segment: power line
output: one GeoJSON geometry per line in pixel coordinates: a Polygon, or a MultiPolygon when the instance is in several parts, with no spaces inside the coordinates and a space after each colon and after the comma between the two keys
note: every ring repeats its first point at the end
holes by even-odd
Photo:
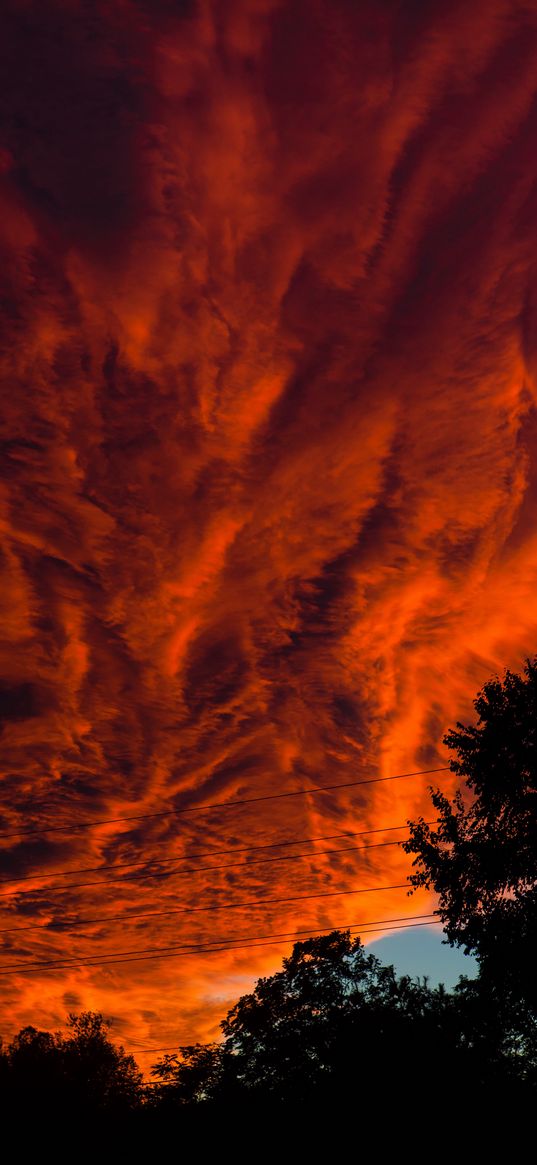
{"type": "Polygon", "coordinates": [[[254,865],[276,863],[303,860],[311,860],[320,856],[348,853],[354,853],[375,848],[401,845],[401,841],[392,841],[359,846],[343,847],[295,855],[295,854],[266,858],[253,859],[249,861],[234,863],[222,863],[218,865],[193,867],[181,870],[161,871],[122,876],[117,878],[100,879],[95,881],[76,883],[60,886],[47,886],[37,889],[22,891],[13,890],[0,894],[0,896],[18,896],[25,894],[60,892],[66,893],[73,889],[85,888],[99,886],[108,886],[115,883],[128,883],[139,880],[168,878],[222,870],[232,870],[238,868],[247,868],[254,865]]]}
{"type": "Polygon", "coordinates": [[[342,789],[375,783],[382,783],[393,780],[404,779],[450,770],[448,765],[435,768],[393,775],[386,777],[368,778],[326,786],[315,786],[311,788],[279,793],[260,795],[255,797],[237,799],[226,802],[204,803],[200,805],[151,813],[116,817],[81,823],[71,823],[67,825],[0,833],[0,838],[30,836],[92,828],[103,825],[129,821],[145,820],[205,811],[222,810],[238,806],[272,800],[324,793],[342,789]]]}
{"type": "Polygon", "coordinates": [[[136,952],[113,952],[108,959],[100,959],[96,956],[72,960],[58,959],[30,963],[24,962],[13,966],[8,970],[0,970],[0,977],[12,974],[22,974],[37,970],[68,970],[86,967],[95,967],[165,958],[189,957],[198,953],[218,953],[237,950],[249,949],[259,946],[280,945],[299,935],[315,937],[319,934],[341,929],[351,931],[358,930],[362,933],[375,933],[385,930],[403,929],[410,926],[440,925],[441,920],[416,922],[415,919],[434,919],[434,915],[430,913],[421,915],[405,916],[362,923],[339,924],[335,926],[323,928],[308,928],[269,935],[251,936],[247,943],[241,943],[240,937],[233,940],[231,946],[229,940],[219,940],[198,944],[174,944],[170,946],[158,948],[141,948],[136,952]]]}
{"type": "MultiPolygon", "coordinates": [[[[78,867],[71,870],[49,872],[41,874],[24,874],[17,877],[0,879],[0,885],[16,883],[23,881],[72,876],[74,874],[96,872],[149,865],[158,860],[159,864],[187,861],[194,861],[199,858],[244,852],[251,852],[302,844],[311,844],[318,841],[333,840],[345,837],[358,837],[399,830],[408,828],[408,821],[399,825],[356,831],[344,831],[329,835],[301,838],[250,846],[243,846],[205,851],[189,856],[177,856],[166,858],[150,858],[86,867],[78,867]]],[[[437,824],[437,819],[423,823],[426,825],[437,824]]],[[[164,844],[164,838],[160,840],[154,844],[164,844]]]]}
{"type": "Polygon", "coordinates": [[[141,918],[159,917],[184,913],[195,913],[199,912],[208,913],[245,907],[254,907],[260,905],[301,901],[327,897],[376,892],[398,889],[408,889],[408,882],[383,886],[377,886],[347,890],[317,892],[313,894],[276,898],[267,898],[235,903],[213,904],[209,906],[195,907],[183,907],[160,911],[124,913],[114,916],[104,916],[93,918],[79,919],[68,923],[52,921],[44,924],[31,924],[20,927],[0,928],[0,934],[56,929],[70,931],[76,927],[117,921],[128,922],[132,919],[141,918]]]}
{"type": "MultiPolygon", "coordinates": [[[[123,949],[119,951],[111,951],[107,953],[107,958],[117,958],[126,956],[159,952],[178,951],[195,951],[202,947],[207,949],[213,946],[220,948],[224,944],[240,942],[246,939],[254,941],[275,938],[292,937],[300,934],[311,935],[313,927],[306,928],[273,934],[257,935],[232,934],[220,939],[207,940],[201,939],[194,942],[177,942],[163,946],[123,949]]],[[[89,963],[96,959],[100,966],[99,956],[87,954],[70,958],[62,956],[56,959],[30,963],[26,960],[9,965],[11,970],[29,965],[36,966],[68,965],[72,963],[78,964],[82,958],[89,963]]],[[[338,924],[323,928],[319,928],[315,933],[323,933],[355,926],[366,925],[372,926],[386,923],[407,921],[435,916],[431,911],[421,915],[401,916],[392,919],[374,920],[362,923],[338,924]]],[[[0,969],[7,965],[2,963],[0,969]]]]}
{"type": "Polygon", "coordinates": [[[133,1056],[158,1052],[162,1052],[177,1051],[179,1047],[179,1043],[157,1048],[135,1048],[130,1050],[128,1054],[133,1056]]]}

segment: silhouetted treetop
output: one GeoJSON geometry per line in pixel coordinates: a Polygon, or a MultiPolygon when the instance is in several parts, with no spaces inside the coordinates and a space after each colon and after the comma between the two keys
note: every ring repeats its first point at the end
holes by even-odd
{"type": "Polygon", "coordinates": [[[380,1081],[400,1091],[420,1085],[420,1089],[448,1087],[456,1077],[462,1086],[506,1077],[511,1070],[503,1022],[495,1008],[484,1023],[481,1000],[472,983],[462,982],[455,994],[428,987],[427,982],[396,975],[393,967],[384,965],[345,930],[298,942],[278,973],[259,979],[252,992],[240,998],[222,1023],[223,1043],[180,1048],[177,1055],[167,1056],[153,1068],[153,1074],[163,1086],[160,1097],[183,1106],[212,1100],[227,1105],[239,1104],[316,1102],[341,1107],[375,1091],[380,1081]]]}
{"type": "Polygon", "coordinates": [[[443,738],[445,743],[457,756],[450,761],[451,770],[464,780],[466,787],[451,800],[437,790],[430,794],[439,819],[435,826],[426,825],[422,818],[410,825],[410,837],[402,846],[414,859],[413,886],[433,889],[439,896],[438,911],[450,941],[477,955],[483,980],[536,1005],[537,986],[533,969],[533,955],[537,939],[537,661],[527,661],[523,676],[506,671],[503,680],[495,679],[485,684],[474,703],[478,718],[476,725],[459,724],[443,738]]]}
{"type": "Polygon", "coordinates": [[[30,1026],[23,1029],[2,1052],[4,1091],[15,1109],[27,1105],[32,1111],[66,1109],[70,1112],[117,1112],[135,1108],[141,1100],[142,1077],[133,1057],[115,1045],[109,1037],[110,1023],[99,1013],[86,1012],[69,1016],[66,1035],[38,1030],[30,1026]]]}

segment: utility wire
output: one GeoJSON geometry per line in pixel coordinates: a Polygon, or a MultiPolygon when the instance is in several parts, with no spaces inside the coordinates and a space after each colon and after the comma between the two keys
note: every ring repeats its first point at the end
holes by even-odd
{"type": "MultiPolygon", "coordinates": [[[[242,942],[245,938],[253,941],[277,938],[291,937],[302,934],[311,935],[313,927],[308,927],[301,930],[295,930],[273,934],[252,935],[236,934],[228,935],[224,938],[209,940],[200,939],[193,942],[180,942],[152,947],[134,948],[124,948],[118,951],[108,951],[106,958],[118,958],[132,955],[183,950],[187,952],[198,950],[201,946],[205,949],[214,946],[219,948],[224,944],[242,942]]],[[[17,963],[0,964],[0,970],[4,968],[14,969],[27,966],[44,966],[78,964],[81,959],[91,962],[95,959],[100,966],[100,959],[98,955],[93,955],[89,954],[70,957],[64,956],[55,959],[29,963],[27,959],[21,961],[17,963]]],[[[386,923],[408,921],[433,917],[435,912],[428,912],[424,914],[363,922],[364,926],[382,925],[386,923]]],[[[359,923],[342,924],[329,927],[321,928],[314,933],[323,933],[355,926],[363,925],[359,923]]]]}
{"type": "Polygon", "coordinates": [[[353,853],[384,847],[402,845],[401,841],[391,841],[368,845],[340,847],[323,851],[314,851],[302,854],[288,854],[276,857],[252,859],[248,861],[233,863],[222,863],[217,865],[192,867],[180,870],[171,870],[143,873],[79,883],[71,883],[67,885],[59,886],[55,885],[21,891],[14,889],[10,891],[4,892],[0,896],[19,896],[23,894],[50,893],[55,892],[66,893],[73,889],[85,888],[99,886],[108,886],[115,883],[128,883],[141,880],[169,878],[222,870],[232,870],[238,868],[247,868],[254,865],[276,863],[303,860],[311,860],[320,856],[348,853],[353,853]]]}
{"type": "MultiPolygon", "coordinates": [[[[80,867],[63,871],[51,871],[40,874],[23,874],[17,877],[0,879],[0,886],[25,881],[72,876],[81,873],[88,873],[150,865],[157,861],[161,864],[174,862],[195,861],[199,858],[246,852],[251,852],[302,844],[311,844],[318,841],[333,840],[345,837],[350,838],[394,831],[408,828],[408,821],[399,825],[356,831],[344,831],[333,834],[308,837],[249,846],[243,846],[221,849],[206,850],[190,856],[177,856],[166,858],[148,858],[87,867],[80,867]]],[[[438,823],[436,819],[423,824],[430,825],[438,823]]],[[[151,844],[165,844],[165,838],[151,844]]]]}
{"type": "Polygon", "coordinates": [[[266,904],[284,903],[336,896],[371,893],[397,889],[408,889],[408,882],[404,883],[336,891],[326,891],[313,894],[275,898],[265,898],[235,903],[213,904],[209,906],[176,908],[160,911],[124,913],[114,916],[104,916],[74,920],[73,922],[52,921],[44,924],[31,924],[20,927],[0,928],[0,934],[15,933],[26,931],[47,931],[54,928],[69,931],[76,927],[111,922],[127,922],[139,918],[146,918],[189,913],[221,911],[246,907],[262,906],[266,904]]]}
{"type": "Polygon", "coordinates": [[[128,816],[122,816],[81,823],[73,822],[67,825],[0,833],[0,838],[30,836],[92,828],[103,825],[129,821],[136,821],[188,814],[188,813],[221,810],[243,805],[307,795],[315,795],[352,787],[403,779],[445,771],[449,771],[450,766],[442,766],[435,768],[393,775],[386,777],[368,778],[326,786],[313,786],[312,788],[232,800],[225,802],[204,803],[196,806],[128,816]]]}
{"type": "Polygon", "coordinates": [[[39,970],[68,970],[86,967],[96,967],[166,958],[188,957],[200,953],[220,953],[228,951],[249,949],[259,946],[266,946],[286,944],[294,937],[300,934],[313,937],[320,933],[325,933],[341,929],[352,931],[358,930],[362,933],[375,933],[387,930],[403,929],[414,926],[440,925],[441,920],[431,921],[407,921],[411,919],[434,919],[433,914],[414,916],[403,916],[397,919],[386,919],[375,922],[343,924],[319,929],[309,928],[287,932],[281,932],[272,936],[252,936],[250,941],[241,944],[239,939],[235,939],[232,945],[223,940],[219,943],[192,944],[186,947],[176,944],[170,947],[154,948],[141,948],[137,954],[128,954],[126,958],[121,952],[115,953],[108,959],[99,959],[96,955],[85,959],[57,960],[18,964],[8,970],[0,970],[0,977],[15,974],[21,974],[39,970]]]}
{"type": "Polygon", "coordinates": [[[164,1052],[179,1051],[179,1041],[175,1044],[157,1048],[134,1048],[127,1053],[134,1056],[145,1054],[152,1054],[156,1052],[164,1052]]]}

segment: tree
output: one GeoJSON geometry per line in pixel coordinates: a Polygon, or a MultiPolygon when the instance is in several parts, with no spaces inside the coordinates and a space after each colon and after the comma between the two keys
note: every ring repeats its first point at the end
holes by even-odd
{"type": "Polygon", "coordinates": [[[432,827],[421,819],[410,824],[410,837],[402,847],[413,856],[415,870],[410,879],[413,886],[435,890],[439,897],[437,910],[451,945],[459,945],[478,958],[481,983],[497,993],[497,999],[509,997],[512,1005],[537,1010],[537,983],[533,963],[537,937],[537,659],[526,661],[523,676],[506,670],[503,680],[496,678],[486,683],[474,702],[478,718],[476,725],[461,725],[446,734],[443,742],[457,754],[450,762],[451,770],[467,783],[451,801],[438,790],[429,790],[439,819],[432,827]]]}
{"type": "Polygon", "coordinates": [[[164,1085],[155,1091],[150,1099],[158,1104],[192,1106],[214,1098],[217,1094],[221,1085],[223,1056],[222,1046],[216,1043],[180,1046],[179,1054],[168,1054],[152,1068],[152,1075],[164,1085]]]}
{"type": "Polygon", "coordinates": [[[396,976],[394,968],[367,954],[358,938],[352,939],[348,931],[336,931],[295,944],[281,971],[258,980],[253,991],[240,999],[222,1023],[223,1043],[180,1048],[178,1056],[168,1056],[153,1068],[153,1074],[162,1084],[157,1100],[198,1107],[207,1101],[220,1104],[228,1110],[268,1106],[312,1104],[351,1111],[356,1102],[381,1091],[393,1097],[418,1087],[423,1096],[428,1090],[450,1092],[456,1080],[459,1087],[508,1080],[512,1067],[502,1048],[503,1036],[494,1012],[483,1025],[479,1010],[481,1006],[470,983],[463,983],[456,994],[429,988],[426,982],[396,976]]]}
{"type": "Polygon", "coordinates": [[[130,1111],[140,1104],[142,1095],[142,1076],[132,1056],[126,1054],[122,1047],[116,1047],[109,1038],[110,1023],[99,1013],[86,1012],[79,1015],[70,1014],[68,1021],[68,1035],[39,1031],[32,1027],[23,1028],[2,1053],[2,1073],[4,1094],[9,1100],[9,1109],[12,1115],[18,1112],[49,1113],[57,1111],[70,1114],[117,1114],[130,1111]]]}
{"type": "Polygon", "coordinates": [[[79,1104],[90,1110],[113,1111],[133,1109],[141,1102],[142,1076],[132,1055],[127,1054],[121,1045],[117,1047],[109,1037],[111,1022],[103,1017],[101,1013],[84,1012],[78,1015],[70,1013],[68,1019],[69,1035],[61,1041],[61,1046],[64,1075],[79,1104]]]}

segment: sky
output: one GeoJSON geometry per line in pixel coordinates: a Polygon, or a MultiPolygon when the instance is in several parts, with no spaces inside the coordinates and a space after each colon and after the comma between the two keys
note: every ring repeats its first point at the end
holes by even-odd
{"type": "Polygon", "coordinates": [[[435,930],[428,926],[394,932],[368,944],[368,953],[374,954],[383,964],[392,965],[399,976],[406,975],[417,978],[427,977],[430,987],[434,988],[442,983],[447,990],[454,990],[461,976],[473,979],[478,973],[478,963],[473,956],[464,954],[461,949],[447,945],[442,932],[436,926],[435,930]]]}
{"type": "Polygon", "coordinates": [[[0,220],[2,458],[0,466],[0,699],[1,1017],[4,1036],[25,1025],[60,1028],[68,1011],[102,1010],[128,1050],[211,1039],[228,1007],[291,948],[271,936],[354,924],[368,942],[389,919],[414,919],[435,909],[432,895],[406,893],[410,861],[397,844],[408,821],[431,814],[428,784],[455,791],[451,772],[372,782],[449,764],[442,735],[457,722],[474,720],[473,700],[484,682],[536,652],[537,95],[537,10],[529,0],[52,0],[6,0],[1,41],[0,220]],[[119,957],[174,946],[231,945],[238,947],[117,963],[119,957]],[[280,797],[284,793],[337,784],[350,786],[331,793],[280,797]]]}

